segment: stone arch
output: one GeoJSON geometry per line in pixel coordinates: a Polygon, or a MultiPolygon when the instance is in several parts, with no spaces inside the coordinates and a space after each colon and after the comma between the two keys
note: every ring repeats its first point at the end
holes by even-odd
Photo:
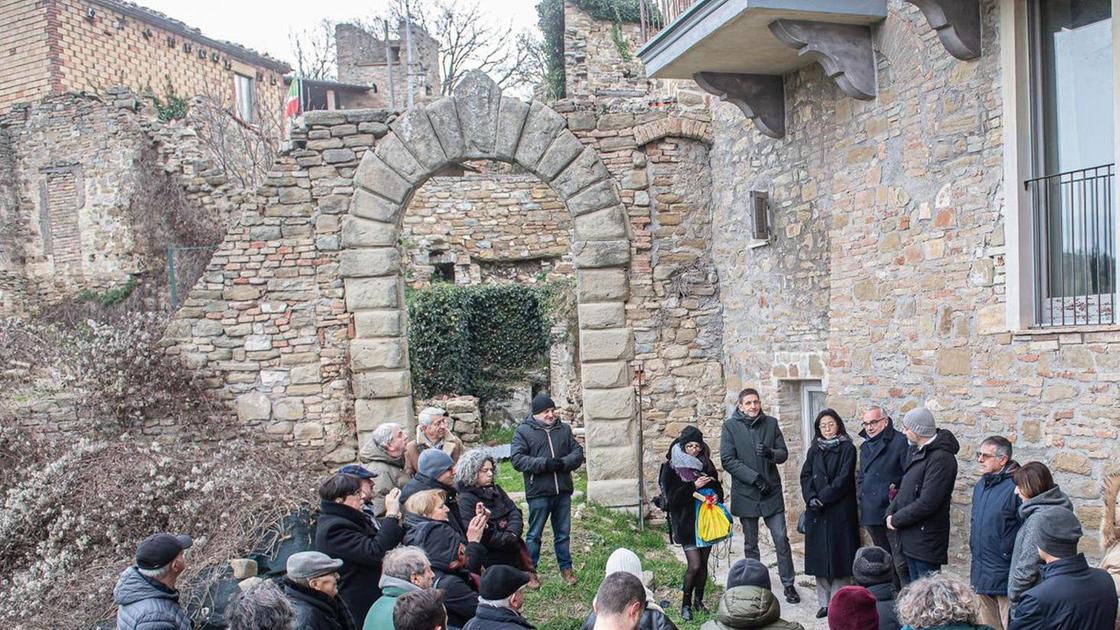
{"type": "Polygon", "coordinates": [[[637,147],[642,147],[653,142],[669,137],[683,138],[699,141],[710,147],[712,143],[712,136],[710,123],[694,119],[677,116],[670,116],[638,125],[634,130],[637,147]]]}
{"type": "Polygon", "coordinates": [[[426,106],[413,107],[392,124],[390,133],[364,156],[354,176],[355,188],[348,215],[344,218],[339,272],[344,282],[345,307],[354,319],[349,361],[355,398],[356,427],[361,441],[381,422],[412,417],[412,409],[402,277],[397,242],[404,211],[415,192],[427,179],[449,165],[474,158],[516,163],[548,183],[573,216],[573,259],[577,274],[577,292],[590,499],[608,506],[633,506],[637,504],[639,455],[636,437],[634,395],[629,383],[629,362],[634,352],[633,334],[625,316],[630,258],[629,222],[614,181],[594,149],[584,146],[567,128],[566,119],[539,100],[528,103],[504,94],[484,73],[472,72],[465,76],[451,95],[426,106]]]}

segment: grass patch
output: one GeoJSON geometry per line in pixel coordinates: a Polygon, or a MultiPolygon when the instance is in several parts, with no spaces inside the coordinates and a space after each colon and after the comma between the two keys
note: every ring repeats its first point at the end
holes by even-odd
{"type": "Polygon", "coordinates": [[[491,425],[484,428],[480,436],[480,441],[485,444],[492,445],[511,444],[514,432],[517,425],[503,426],[495,426],[491,425]]]}
{"type": "MultiPolygon", "coordinates": [[[[625,547],[634,551],[642,560],[643,568],[656,576],[658,601],[667,600],[666,612],[679,628],[697,628],[710,617],[696,613],[692,622],[684,623],[678,616],[685,565],[678,561],[669,547],[665,525],[648,525],[640,532],[634,515],[617,512],[586,502],[587,482],[585,469],[574,474],[574,484],[580,495],[573,499],[572,514],[571,552],[579,584],[573,588],[567,587],[560,578],[553,551],[551,524],[545,527],[539,567],[542,587],[538,592],[526,591],[524,615],[540,630],[578,630],[591,608],[592,601],[604,574],[607,559],[616,548],[625,547]]],[[[507,461],[500,462],[497,482],[508,492],[524,492],[523,476],[507,461]]],[[[709,580],[705,599],[711,609],[715,608],[720,590],[709,580]]],[[[527,507],[522,499],[521,506],[527,518],[527,507]]]]}

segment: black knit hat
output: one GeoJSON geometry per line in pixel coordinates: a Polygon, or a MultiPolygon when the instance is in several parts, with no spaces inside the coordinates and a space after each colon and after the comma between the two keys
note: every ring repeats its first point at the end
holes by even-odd
{"type": "Polygon", "coordinates": [[[501,600],[511,596],[530,581],[529,575],[525,572],[506,565],[493,565],[483,572],[480,583],[479,596],[483,599],[492,600],[501,600]]]}
{"type": "Polygon", "coordinates": [[[726,586],[727,590],[739,586],[755,586],[771,590],[771,579],[768,568],[757,560],[747,558],[739,560],[732,565],[727,576],[726,586]]]}
{"type": "Polygon", "coordinates": [[[548,396],[544,394],[538,394],[532,401],[532,414],[535,415],[539,414],[549,409],[555,409],[556,406],[553,400],[548,396]]]}
{"type": "Polygon", "coordinates": [[[854,581],[861,586],[869,586],[893,582],[893,574],[892,557],[890,553],[881,547],[870,546],[861,548],[856,553],[852,568],[854,581]]]}

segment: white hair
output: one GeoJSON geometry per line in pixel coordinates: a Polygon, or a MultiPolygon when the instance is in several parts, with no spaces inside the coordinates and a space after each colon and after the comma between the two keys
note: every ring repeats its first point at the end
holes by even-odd
{"type": "Polygon", "coordinates": [[[375,445],[383,449],[386,448],[398,431],[403,430],[400,424],[390,422],[379,425],[372,433],[370,439],[375,445]]]}
{"type": "Polygon", "coordinates": [[[388,552],[384,557],[382,565],[382,574],[407,581],[414,575],[423,574],[431,565],[424,550],[416,546],[399,546],[388,552]]]}
{"type": "Polygon", "coordinates": [[[478,602],[481,606],[483,604],[498,608],[511,608],[510,602],[512,595],[502,599],[491,600],[480,597],[478,598],[478,602]]]}
{"type": "Polygon", "coordinates": [[[433,422],[436,417],[441,417],[446,415],[446,410],[436,407],[427,407],[418,414],[418,422],[420,426],[428,426],[433,422]]]}
{"type": "Polygon", "coordinates": [[[137,567],[138,572],[142,575],[146,577],[158,580],[164,578],[170,573],[174,561],[155,569],[148,569],[137,567]]]}

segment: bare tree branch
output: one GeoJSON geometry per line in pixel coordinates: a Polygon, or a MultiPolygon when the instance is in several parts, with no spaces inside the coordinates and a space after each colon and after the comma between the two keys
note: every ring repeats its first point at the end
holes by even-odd
{"type": "Polygon", "coordinates": [[[333,80],[337,75],[337,51],[335,43],[335,23],[328,19],[323,19],[318,23],[301,31],[290,30],[289,37],[295,56],[297,74],[303,78],[333,80]]]}

